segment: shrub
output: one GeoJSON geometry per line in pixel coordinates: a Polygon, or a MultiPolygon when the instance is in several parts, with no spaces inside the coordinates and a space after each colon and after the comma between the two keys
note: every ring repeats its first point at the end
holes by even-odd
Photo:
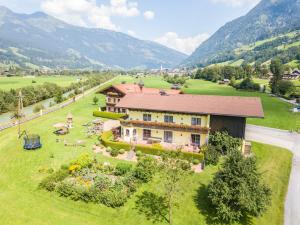
{"type": "Polygon", "coordinates": [[[106,152],[111,152],[112,150],[112,148],[111,147],[107,147],[106,150],[106,152]]]}
{"type": "Polygon", "coordinates": [[[248,78],[244,79],[240,84],[236,84],[235,87],[237,89],[252,90],[258,91],[260,90],[260,86],[259,84],[254,82],[252,79],[248,78]]]}
{"type": "Polygon", "coordinates": [[[209,140],[209,144],[215,147],[216,151],[223,155],[226,155],[229,151],[234,150],[240,149],[241,147],[242,142],[241,139],[232,137],[226,131],[224,132],[215,132],[215,133],[210,135],[209,140]]]}
{"type": "Polygon", "coordinates": [[[137,157],[139,157],[143,155],[144,154],[140,151],[137,151],[136,154],[137,157]]]}
{"type": "Polygon", "coordinates": [[[90,167],[92,165],[93,159],[91,155],[87,153],[85,153],[81,154],[78,158],[78,159],[72,161],[70,164],[69,170],[75,171],[80,170],[83,168],[90,167]]]}
{"type": "Polygon", "coordinates": [[[63,180],[68,176],[68,172],[67,170],[63,170],[61,169],[54,173],[53,173],[44,179],[42,181],[39,185],[39,187],[45,189],[49,191],[54,191],[55,187],[56,187],[57,183],[63,180]]]}
{"type": "MultiPolygon", "coordinates": [[[[131,149],[131,145],[125,142],[118,142],[112,141],[112,139],[113,135],[111,131],[107,131],[109,132],[104,132],[99,139],[105,147],[112,147],[110,148],[129,150],[131,149]]],[[[164,153],[168,152],[168,150],[163,149],[160,145],[156,145],[157,147],[142,145],[136,145],[135,148],[136,152],[138,152],[153,155],[158,155],[158,156],[164,153]]],[[[197,153],[183,152],[182,154],[182,158],[190,161],[194,159],[199,159],[197,160],[201,161],[204,159],[204,155],[200,153],[201,154],[197,153]]],[[[142,156],[138,153],[139,155],[136,156],[142,156]]]]}
{"type": "Polygon", "coordinates": [[[38,113],[39,112],[45,108],[43,104],[38,104],[34,106],[33,111],[34,113],[38,113]]]}
{"type": "Polygon", "coordinates": [[[132,167],[132,165],[127,163],[118,163],[116,166],[115,171],[115,175],[120,176],[125,174],[131,171],[132,167]]]}
{"type": "Polygon", "coordinates": [[[126,117],[126,114],[120,113],[109,112],[101,111],[94,111],[93,114],[93,116],[98,117],[110,119],[116,120],[126,117]]]}
{"type": "Polygon", "coordinates": [[[139,179],[143,182],[147,182],[151,180],[155,172],[157,167],[155,159],[151,158],[153,157],[145,156],[147,157],[142,157],[138,162],[136,167],[134,171],[134,176],[139,179]]]}
{"type": "Polygon", "coordinates": [[[219,159],[221,155],[222,154],[218,151],[217,151],[215,147],[211,145],[208,145],[206,150],[205,151],[204,156],[205,154],[205,163],[209,165],[217,165],[219,161],[219,159]]]}
{"type": "Polygon", "coordinates": [[[100,141],[100,138],[102,143],[105,147],[109,148],[122,149],[126,150],[130,150],[131,148],[130,144],[123,142],[115,142],[111,139],[113,139],[113,136],[112,131],[107,131],[109,132],[104,132],[99,139],[100,141]]]}
{"type": "Polygon", "coordinates": [[[128,195],[126,191],[125,190],[119,191],[113,189],[108,191],[108,190],[100,194],[100,199],[99,199],[101,203],[105,204],[107,206],[114,208],[122,206],[127,201],[128,195]]]}
{"type": "Polygon", "coordinates": [[[117,149],[112,149],[110,152],[111,156],[114,157],[118,156],[119,154],[119,150],[117,149]]]}
{"type": "Polygon", "coordinates": [[[96,176],[94,180],[94,186],[98,188],[99,190],[103,191],[109,189],[113,186],[111,179],[108,178],[108,177],[101,174],[100,174],[96,176]]]}
{"type": "Polygon", "coordinates": [[[197,159],[193,159],[192,162],[195,166],[196,165],[200,164],[200,161],[197,159]]]}
{"type": "Polygon", "coordinates": [[[120,149],[119,152],[119,154],[124,154],[125,152],[125,150],[124,149],[120,149]]]}
{"type": "Polygon", "coordinates": [[[75,93],[70,93],[68,96],[69,99],[75,97],[76,96],[75,93]]]}
{"type": "Polygon", "coordinates": [[[56,190],[57,194],[58,192],[60,196],[64,197],[68,197],[74,194],[74,183],[72,183],[68,180],[63,180],[65,181],[60,182],[57,186],[55,190],[56,190]]]}
{"type": "Polygon", "coordinates": [[[300,103],[300,98],[296,98],[296,103],[300,103]]]}
{"type": "Polygon", "coordinates": [[[293,82],[292,82],[288,80],[282,80],[278,82],[278,90],[281,95],[288,95],[292,94],[296,91],[296,87],[293,82]]]}
{"type": "Polygon", "coordinates": [[[94,96],[93,101],[94,105],[95,105],[99,102],[99,98],[96,96],[94,96]]]}
{"type": "Polygon", "coordinates": [[[133,176],[133,173],[127,173],[123,179],[122,181],[123,183],[128,189],[131,193],[136,191],[138,184],[137,178],[133,176]]]}
{"type": "Polygon", "coordinates": [[[152,146],[154,148],[161,148],[162,149],[163,148],[161,144],[159,143],[153,143],[152,146]]]}

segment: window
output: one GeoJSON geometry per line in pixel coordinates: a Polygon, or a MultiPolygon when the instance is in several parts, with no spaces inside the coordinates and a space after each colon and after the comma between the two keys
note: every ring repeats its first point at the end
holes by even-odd
{"type": "Polygon", "coordinates": [[[151,137],[151,130],[145,129],[143,131],[143,139],[146,140],[151,137]]]}
{"type": "Polygon", "coordinates": [[[143,114],[143,121],[151,121],[151,114],[143,114]]]}
{"type": "Polygon", "coordinates": [[[164,142],[168,143],[172,143],[173,141],[173,132],[171,131],[164,131],[164,142]]]}
{"type": "Polygon", "coordinates": [[[192,144],[195,145],[200,146],[200,135],[196,134],[192,134],[191,137],[192,144]]]}
{"type": "Polygon", "coordinates": [[[169,123],[173,123],[173,117],[174,116],[166,115],[164,117],[164,122],[169,123]]]}
{"type": "Polygon", "coordinates": [[[192,117],[191,121],[191,125],[201,125],[201,118],[192,117]]]}
{"type": "Polygon", "coordinates": [[[136,129],[133,129],[133,136],[136,136],[137,132],[136,129]]]}
{"type": "Polygon", "coordinates": [[[111,102],[111,98],[106,99],[109,101],[107,102],[111,102]]]}
{"type": "Polygon", "coordinates": [[[129,129],[126,129],[126,136],[129,136],[130,132],[129,129]]]}

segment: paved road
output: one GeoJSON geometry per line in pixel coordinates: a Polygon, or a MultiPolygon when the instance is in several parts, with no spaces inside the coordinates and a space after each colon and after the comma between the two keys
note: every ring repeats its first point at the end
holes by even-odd
{"type": "Polygon", "coordinates": [[[287,131],[263,127],[252,125],[247,125],[246,130],[246,139],[254,141],[273,145],[285,148],[290,150],[294,154],[293,161],[292,169],[290,177],[289,186],[285,204],[285,208],[284,225],[300,225],[300,135],[287,131]]]}

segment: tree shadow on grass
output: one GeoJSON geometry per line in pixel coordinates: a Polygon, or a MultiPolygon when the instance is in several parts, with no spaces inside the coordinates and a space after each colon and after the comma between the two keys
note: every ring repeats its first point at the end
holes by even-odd
{"type": "Polygon", "coordinates": [[[163,197],[151,192],[145,191],[140,195],[138,196],[137,197],[135,209],[146,216],[147,220],[151,220],[153,223],[160,222],[164,222],[162,221],[169,223],[169,221],[167,217],[168,211],[168,207],[166,203],[166,199],[163,197]]]}
{"type": "MultiPolygon", "coordinates": [[[[229,225],[232,223],[228,223],[216,219],[216,215],[213,207],[210,203],[210,202],[207,196],[208,196],[207,186],[206,186],[203,184],[201,184],[201,185],[197,191],[197,193],[195,197],[194,195],[194,200],[196,205],[198,209],[200,214],[202,214],[205,218],[206,223],[209,225],[223,225],[227,224],[229,225]]],[[[234,224],[249,225],[253,225],[253,223],[250,216],[245,215],[241,220],[234,224]]]]}

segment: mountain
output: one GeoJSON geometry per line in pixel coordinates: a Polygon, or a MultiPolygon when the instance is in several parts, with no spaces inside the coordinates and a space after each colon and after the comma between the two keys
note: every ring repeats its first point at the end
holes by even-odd
{"type": "Polygon", "coordinates": [[[263,0],[247,14],[228,23],[223,26],[206,41],[199,46],[192,55],[185,60],[182,64],[186,66],[192,66],[197,65],[204,66],[218,62],[232,60],[234,54],[233,49],[239,48],[245,45],[269,38],[280,34],[289,32],[300,29],[300,0],[263,0]]]}
{"type": "Polygon", "coordinates": [[[73,26],[41,12],[30,14],[17,14],[5,7],[0,7],[0,64],[16,64],[23,67],[29,67],[34,68],[38,67],[57,68],[66,68],[75,69],[82,68],[99,69],[118,68],[122,69],[145,68],[143,69],[166,67],[172,67],[178,64],[187,57],[186,55],[153,42],[140,40],[119,32],[102,29],[93,29],[73,26]]]}

